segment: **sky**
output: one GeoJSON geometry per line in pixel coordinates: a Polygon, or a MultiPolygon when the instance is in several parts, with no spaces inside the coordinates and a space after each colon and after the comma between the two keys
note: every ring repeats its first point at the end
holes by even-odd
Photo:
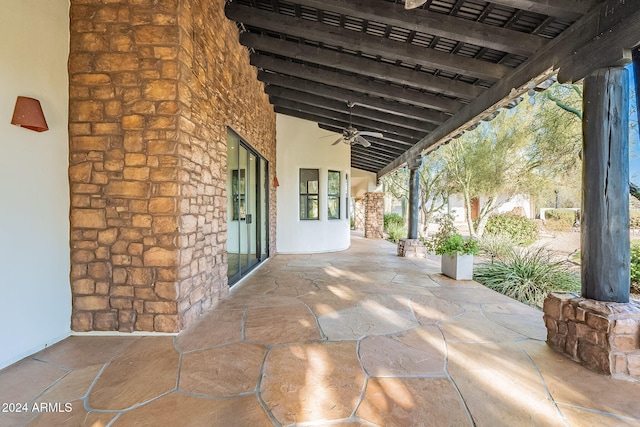
{"type": "MultiPolygon", "coordinates": [[[[630,136],[630,179],[635,185],[640,185],[640,139],[639,134],[640,126],[635,126],[631,129],[630,136]]],[[[630,79],[631,83],[630,88],[630,107],[631,111],[636,111],[636,104],[637,100],[634,92],[632,88],[634,84],[634,79],[633,68],[630,63],[628,67],[630,71],[630,79]]],[[[637,117],[633,117],[629,120],[637,121],[637,117]]]]}

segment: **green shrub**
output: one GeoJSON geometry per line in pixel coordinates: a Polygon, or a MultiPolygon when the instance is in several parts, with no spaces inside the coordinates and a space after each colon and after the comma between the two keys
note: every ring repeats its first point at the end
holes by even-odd
{"type": "Polygon", "coordinates": [[[523,216],[505,213],[490,216],[485,229],[485,234],[496,235],[504,235],[509,236],[514,244],[519,245],[528,245],[532,243],[536,240],[538,231],[536,222],[523,216]]]}
{"type": "Polygon", "coordinates": [[[631,290],[634,292],[640,293],[640,246],[633,244],[631,246],[630,255],[631,253],[630,262],[631,290]]]}
{"type": "Polygon", "coordinates": [[[434,252],[438,255],[459,253],[465,255],[474,254],[478,253],[479,248],[478,241],[472,238],[466,239],[460,234],[454,224],[452,215],[448,214],[438,219],[439,227],[433,238],[424,242],[430,252],[434,252]]]}
{"type": "Polygon", "coordinates": [[[579,292],[581,287],[580,277],[570,271],[566,263],[553,260],[551,252],[543,247],[514,250],[503,260],[496,261],[492,263],[484,263],[476,266],[474,276],[475,280],[492,289],[524,303],[541,307],[547,295],[553,291],[562,291],[579,292]]]}
{"type": "Polygon", "coordinates": [[[485,233],[479,241],[480,253],[483,256],[490,258],[504,259],[513,249],[516,244],[510,235],[504,234],[497,234],[485,233]]]}
{"type": "Polygon", "coordinates": [[[407,237],[407,231],[403,224],[391,223],[385,230],[388,236],[388,240],[392,241],[393,243],[397,243],[401,239],[407,237]]]}
{"type": "Polygon", "coordinates": [[[404,225],[404,218],[400,215],[395,213],[391,213],[389,214],[385,214],[383,217],[383,224],[384,230],[388,232],[389,227],[394,226],[399,226],[403,227],[404,225]]]}
{"type": "Polygon", "coordinates": [[[580,212],[570,209],[551,209],[546,211],[545,212],[545,228],[550,231],[571,231],[572,228],[576,220],[580,218],[580,212]]]}

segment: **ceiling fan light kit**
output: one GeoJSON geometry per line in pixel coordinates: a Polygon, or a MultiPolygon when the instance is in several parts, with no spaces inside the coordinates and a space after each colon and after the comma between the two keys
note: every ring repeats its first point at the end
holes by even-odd
{"type": "Polygon", "coordinates": [[[422,6],[428,0],[406,0],[405,3],[405,9],[413,9],[422,6]]]}
{"type": "Polygon", "coordinates": [[[356,128],[352,126],[352,109],[355,104],[351,102],[347,102],[347,106],[349,109],[349,126],[343,129],[343,135],[334,142],[333,141],[332,145],[336,145],[343,141],[345,144],[352,145],[359,144],[365,147],[371,146],[371,143],[362,136],[367,136],[379,138],[383,138],[384,136],[382,133],[365,131],[361,132],[356,128]]]}

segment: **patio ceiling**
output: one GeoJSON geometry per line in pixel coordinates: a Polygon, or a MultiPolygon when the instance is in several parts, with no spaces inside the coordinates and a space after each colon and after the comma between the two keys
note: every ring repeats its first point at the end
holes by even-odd
{"type": "Polygon", "coordinates": [[[410,159],[430,151],[511,103],[529,89],[541,85],[557,72],[561,81],[577,81],[597,68],[624,64],[630,60],[631,52],[640,42],[640,2],[613,0],[429,0],[417,9],[405,10],[404,0],[234,0],[226,4],[226,16],[237,22],[241,32],[239,41],[250,50],[251,60],[276,112],[316,122],[323,129],[339,132],[350,124],[348,102],[354,103],[351,123],[361,131],[382,132],[384,138],[368,138],[371,147],[353,146],[351,151],[352,167],[377,173],[379,177],[402,166],[410,159]]]}

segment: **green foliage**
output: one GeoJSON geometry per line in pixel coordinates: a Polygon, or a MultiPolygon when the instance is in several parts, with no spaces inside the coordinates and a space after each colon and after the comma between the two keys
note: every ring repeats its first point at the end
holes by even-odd
{"type": "Polygon", "coordinates": [[[434,252],[438,255],[459,253],[464,255],[477,254],[479,250],[479,245],[477,240],[473,238],[465,239],[458,231],[453,222],[453,216],[448,214],[442,216],[438,221],[440,227],[431,240],[425,242],[425,244],[430,251],[434,252]]]}
{"type": "Polygon", "coordinates": [[[640,211],[638,210],[630,210],[630,228],[633,229],[640,229],[640,211]]]}
{"type": "Polygon", "coordinates": [[[490,233],[485,233],[479,240],[480,252],[479,250],[480,255],[490,258],[505,259],[510,253],[516,245],[512,237],[506,234],[498,233],[494,234],[490,233]]]}
{"type": "Polygon", "coordinates": [[[576,220],[576,214],[578,219],[580,214],[574,210],[570,209],[552,209],[545,212],[545,228],[550,231],[570,231],[572,228],[576,220]]]}
{"type": "Polygon", "coordinates": [[[391,242],[396,243],[402,238],[407,237],[407,231],[404,225],[392,222],[385,230],[388,236],[388,240],[393,241],[391,242]]]}
{"type": "Polygon", "coordinates": [[[394,213],[388,213],[390,214],[385,214],[383,217],[383,223],[384,229],[387,233],[390,227],[396,227],[398,226],[403,227],[404,225],[404,219],[401,215],[394,213]]]}
{"type": "Polygon", "coordinates": [[[633,292],[640,293],[640,245],[633,245],[632,243],[630,252],[631,254],[630,264],[631,274],[631,289],[633,292]]]}
{"type": "Polygon", "coordinates": [[[503,260],[478,265],[475,269],[474,279],[486,286],[501,293],[524,303],[541,307],[547,295],[554,291],[561,291],[578,292],[581,287],[580,278],[570,271],[566,263],[553,260],[551,252],[543,247],[514,250],[503,260]]]}
{"type": "Polygon", "coordinates": [[[515,245],[529,245],[535,241],[538,233],[537,226],[535,222],[523,216],[509,213],[504,213],[490,216],[485,229],[485,234],[496,235],[507,235],[515,245]]]}

